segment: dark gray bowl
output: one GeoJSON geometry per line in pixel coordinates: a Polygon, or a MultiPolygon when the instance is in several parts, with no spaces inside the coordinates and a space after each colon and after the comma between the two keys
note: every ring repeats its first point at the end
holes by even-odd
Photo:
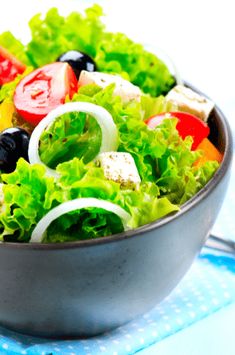
{"type": "Polygon", "coordinates": [[[176,214],[128,232],[100,239],[62,244],[21,244],[1,243],[0,251],[0,324],[14,330],[39,336],[54,337],[91,336],[117,327],[148,311],[169,294],[188,270],[195,257],[200,251],[214,223],[221,206],[227,188],[232,157],[232,141],[230,129],[222,112],[216,107],[213,112],[210,121],[212,140],[224,154],[224,160],[212,180],[176,214]]]}

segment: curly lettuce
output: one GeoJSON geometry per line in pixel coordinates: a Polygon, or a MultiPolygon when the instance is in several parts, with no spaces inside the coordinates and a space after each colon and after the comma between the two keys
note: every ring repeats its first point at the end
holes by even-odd
{"type": "MultiPolygon", "coordinates": [[[[4,207],[0,217],[0,237],[1,241],[22,242],[29,241],[32,231],[41,218],[54,207],[66,201],[82,197],[93,197],[107,200],[120,206],[131,214],[130,226],[134,228],[156,220],[180,209],[166,198],[160,196],[158,187],[153,183],[143,183],[138,190],[122,189],[119,183],[105,179],[102,169],[91,163],[86,165],[80,160],[75,158],[69,162],[61,164],[57,167],[60,177],[58,181],[45,175],[45,169],[39,165],[31,165],[20,158],[16,169],[12,174],[2,174],[4,199],[4,207]]],[[[65,215],[57,219],[50,227],[44,242],[63,242],[88,238],[102,237],[123,231],[123,227],[117,216],[95,208],[89,208],[65,215]]]]}
{"type": "Polygon", "coordinates": [[[140,87],[146,93],[156,96],[167,93],[174,84],[175,80],[164,63],[157,57],[153,54],[145,50],[141,44],[136,43],[122,33],[114,33],[108,32],[102,22],[103,10],[99,5],[96,4],[86,9],[84,14],[77,12],[73,12],[66,17],[59,15],[57,8],[51,8],[47,13],[43,19],[40,14],[34,15],[29,22],[29,26],[31,31],[31,41],[25,46],[9,32],[5,32],[0,35],[0,45],[6,48],[21,61],[27,65],[36,68],[54,62],[64,53],[70,50],[77,50],[85,53],[94,59],[99,71],[119,74],[140,87]]]}
{"type": "Polygon", "coordinates": [[[31,65],[31,63],[26,53],[26,47],[17,39],[14,36],[11,32],[7,31],[1,34],[0,35],[0,46],[4,47],[5,48],[18,59],[23,63],[27,65],[31,65]]]}
{"type": "MultiPolygon", "coordinates": [[[[154,129],[150,130],[143,120],[162,112],[174,111],[178,109],[167,102],[162,94],[170,90],[174,80],[165,65],[154,55],[144,50],[142,46],[133,42],[123,34],[107,32],[101,21],[102,11],[97,4],[85,11],[84,15],[74,12],[67,17],[61,17],[56,9],[49,10],[44,20],[37,14],[30,22],[32,39],[26,48],[9,33],[0,34],[0,44],[29,66],[24,75],[36,67],[55,61],[63,53],[71,49],[76,49],[86,53],[94,59],[100,71],[118,73],[138,86],[147,94],[143,94],[140,102],[123,103],[120,97],[113,95],[114,84],[103,89],[94,85],[82,86],[72,100],[90,102],[104,107],[112,116],[119,132],[118,151],[130,153],[134,159],[141,178],[140,186],[134,189],[122,186],[118,183],[105,178],[102,168],[96,166],[93,161],[99,150],[102,138],[101,131],[95,119],[83,113],[68,113],[59,118],[42,134],[40,142],[40,154],[43,161],[59,173],[59,180],[46,176],[44,167],[39,165],[31,165],[20,158],[14,173],[1,175],[4,202],[0,207],[0,241],[28,242],[33,230],[41,218],[53,208],[64,202],[82,197],[90,197],[107,200],[122,207],[131,215],[130,226],[136,228],[178,211],[180,206],[197,193],[210,179],[218,167],[218,162],[208,162],[199,168],[194,164],[200,156],[200,151],[191,151],[192,140],[189,136],[183,141],[176,128],[176,119],[166,119],[154,129]]],[[[63,215],[50,225],[43,242],[62,242],[101,237],[121,232],[124,229],[118,216],[98,208],[88,208],[63,215]]],[[[0,101],[12,102],[14,91],[21,75],[0,89],[0,101]]],[[[21,126],[19,118],[15,113],[14,120],[21,126]]]]}
{"type": "Polygon", "coordinates": [[[134,42],[124,34],[107,32],[101,20],[103,13],[102,8],[98,5],[94,5],[86,10],[84,15],[77,12],[72,12],[69,16],[65,17],[61,16],[56,8],[50,9],[43,20],[40,14],[36,15],[30,20],[29,24],[32,36],[32,40],[28,43],[26,52],[33,65],[37,67],[56,61],[59,56],[69,50],[77,50],[85,53],[94,59],[99,71],[108,72],[119,74],[140,87],[146,93],[157,96],[168,92],[175,82],[166,65],[158,58],[153,54],[145,50],[143,46],[134,42]]]}
{"type": "MultiPolygon", "coordinates": [[[[114,85],[102,89],[94,85],[88,85],[80,88],[79,93],[73,97],[73,101],[81,101],[90,102],[101,106],[107,109],[111,114],[118,129],[119,135],[119,145],[118,150],[131,153],[134,158],[141,176],[143,180],[148,180],[153,181],[155,172],[154,166],[156,157],[160,157],[165,150],[167,145],[166,141],[159,130],[149,130],[147,126],[143,121],[146,116],[155,114],[173,109],[173,105],[167,104],[163,96],[156,98],[152,98],[148,96],[143,96],[141,102],[131,102],[124,104],[119,97],[113,96],[114,85]]],[[[39,151],[42,161],[50,167],[55,168],[59,162],[66,161],[75,157],[83,158],[83,162],[88,162],[95,158],[98,153],[102,138],[100,128],[94,119],[81,113],[70,113],[58,118],[48,129],[44,131],[41,137],[39,151]],[[63,150],[60,148],[63,143],[63,150]]]]}
{"type": "Polygon", "coordinates": [[[40,155],[43,162],[52,169],[55,169],[58,164],[70,160],[74,157],[78,157],[87,163],[95,158],[99,152],[102,138],[100,126],[94,118],[80,112],[74,112],[69,114],[65,114],[58,119],[51,125],[49,129],[45,130],[42,135],[40,141],[40,155]],[[60,149],[62,145],[64,149],[60,149]]]}
{"type": "Polygon", "coordinates": [[[16,87],[22,78],[29,74],[33,69],[32,67],[27,67],[27,68],[23,74],[18,74],[14,80],[10,82],[5,84],[1,87],[0,88],[0,103],[4,101],[11,103],[13,103],[13,98],[16,87]]]}
{"type": "Polygon", "coordinates": [[[15,171],[10,174],[2,174],[4,201],[4,206],[0,215],[1,235],[1,240],[6,241],[16,241],[27,242],[31,236],[32,228],[45,214],[47,210],[53,206],[51,196],[52,190],[55,194],[55,186],[52,178],[45,177],[45,169],[41,166],[30,165],[21,158],[18,163],[15,171]]]}
{"type": "MultiPolygon", "coordinates": [[[[175,108],[167,104],[163,96],[154,99],[144,95],[141,102],[135,102],[123,103],[120,98],[113,95],[114,85],[102,89],[94,85],[88,85],[80,88],[78,94],[73,97],[73,101],[81,101],[90,102],[102,106],[111,114],[118,129],[119,133],[118,151],[126,152],[130,153],[133,157],[142,180],[146,182],[155,182],[159,187],[162,195],[167,196],[170,201],[179,205],[185,202],[201,189],[214,173],[218,167],[218,163],[215,162],[207,164],[200,168],[196,168],[194,164],[200,155],[200,151],[191,151],[192,140],[189,136],[184,140],[180,137],[176,128],[176,119],[166,120],[154,130],[150,130],[144,122],[146,115],[145,108],[147,107],[147,116],[151,116],[158,113],[171,111],[175,108]]],[[[84,118],[80,119],[78,114],[74,115],[69,114],[61,117],[42,134],[40,145],[40,154],[43,161],[51,167],[56,168],[54,156],[58,158],[56,162],[72,159],[77,156],[77,149],[81,140],[86,136],[87,144],[90,142],[90,147],[93,147],[93,153],[97,152],[101,142],[101,136],[97,127],[94,126],[84,132],[85,123],[84,118]],[[70,133],[64,129],[70,126],[76,127],[76,136],[73,131],[70,133]],[[61,152],[61,145],[62,141],[64,149],[61,152]]],[[[86,158],[92,158],[88,149],[83,158],[87,162],[86,158]]],[[[78,156],[81,158],[85,151],[81,150],[78,156]]]]}
{"type": "MultiPolygon", "coordinates": [[[[178,210],[180,205],[196,194],[207,182],[212,176],[218,167],[218,162],[208,162],[199,168],[193,165],[201,153],[190,151],[192,141],[189,137],[183,141],[179,136],[175,126],[176,120],[166,120],[154,130],[145,131],[146,126],[141,120],[127,119],[117,123],[123,130],[128,129],[129,121],[141,122],[145,125],[129,132],[130,138],[125,144],[120,140],[120,146],[132,149],[132,139],[140,139],[133,154],[138,163],[148,159],[147,167],[143,172],[139,170],[142,180],[140,186],[133,190],[127,187],[123,188],[119,183],[106,179],[102,168],[96,166],[94,162],[86,164],[80,159],[74,158],[58,165],[56,169],[59,174],[59,180],[46,176],[44,167],[40,165],[31,165],[20,159],[14,172],[2,175],[4,202],[0,216],[0,240],[24,242],[29,241],[32,231],[41,218],[54,207],[64,202],[82,197],[90,197],[107,200],[118,205],[124,209],[131,215],[130,226],[135,228],[154,221],[178,210]],[[150,147],[155,148],[149,153],[150,147]]],[[[107,212],[95,209],[87,209],[63,216],[57,220],[50,226],[44,242],[64,242],[105,236],[122,231],[122,226],[117,217],[107,212]]]]}

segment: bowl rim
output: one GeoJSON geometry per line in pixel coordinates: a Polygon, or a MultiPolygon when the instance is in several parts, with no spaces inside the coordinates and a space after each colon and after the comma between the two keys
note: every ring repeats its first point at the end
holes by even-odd
{"type": "MultiPolygon", "coordinates": [[[[212,178],[200,191],[184,204],[183,204],[178,212],[170,214],[167,216],[142,226],[134,229],[113,235],[94,239],[74,241],[73,242],[55,243],[38,243],[0,242],[0,248],[20,249],[39,250],[54,250],[73,249],[89,247],[121,241],[126,239],[135,238],[147,232],[158,229],[166,224],[170,223],[179,218],[189,210],[198,204],[210,194],[223,178],[231,166],[233,151],[232,152],[233,142],[231,129],[225,116],[218,106],[216,104],[213,110],[218,114],[220,123],[221,123],[225,138],[225,147],[223,160],[220,166],[212,178]]],[[[208,97],[208,96],[203,93],[191,84],[184,82],[185,85],[198,93],[208,97]]]]}

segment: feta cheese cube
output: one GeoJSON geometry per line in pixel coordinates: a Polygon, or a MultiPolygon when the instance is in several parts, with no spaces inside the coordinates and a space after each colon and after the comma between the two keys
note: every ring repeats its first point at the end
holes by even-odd
{"type": "Polygon", "coordinates": [[[97,159],[99,165],[103,168],[105,177],[109,180],[112,180],[119,183],[123,186],[132,188],[133,187],[138,186],[141,181],[135,162],[131,154],[122,152],[106,152],[100,154],[97,159]]]}
{"type": "Polygon", "coordinates": [[[206,122],[215,104],[210,100],[201,95],[186,87],[181,85],[176,85],[166,96],[166,101],[176,105],[180,111],[188,112],[196,116],[206,122]]]}
{"type": "Polygon", "coordinates": [[[117,75],[107,74],[109,73],[93,72],[88,72],[84,70],[80,73],[79,79],[78,86],[81,86],[89,84],[95,84],[101,87],[102,88],[104,88],[113,83],[115,84],[114,95],[119,96],[122,98],[123,102],[128,102],[132,100],[139,101],[140,101],[141,96],[141,92],[140,88],[134,85],[128,81],[117,75]]]}

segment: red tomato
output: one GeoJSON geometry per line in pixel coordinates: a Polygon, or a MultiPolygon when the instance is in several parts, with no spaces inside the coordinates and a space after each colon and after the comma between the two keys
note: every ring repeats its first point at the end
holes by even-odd
{"type": "Polygon", "coordinates": [[[71,98],[77,90],[77,79],[72,69],[68,63],[56,62],[37,69],[22,79],[17,86],[14,95],[14,103],[17,111],[24,119],[33,125],[37,125],[51,110],[64,103],[67,95],[71,98]]]}
{"type": "Polygon", "coordinates": [[[191,114],[184,112],[170,112],[168,113],[163,113],[149,118],[145,122],[150,128],[154,128],[164,120],[162,119],[171,118],[177,118],[178,122],[176,126],[180,136],[184,139],[188,136],[192,136],[193,140],[192,149],[194,151],[204,138],[206,138],[209,134],[210,130],[207,124],[197,117],[191,114]]]}
{"type": "Polygon", "coordinates": [[[4,48],[0,45],[0,86],[13,80],[14,80],[17,75],[17,74],[21,74],[25,71],[26,67],[26,66],[17,59],[10,53],[4,48]]]}

